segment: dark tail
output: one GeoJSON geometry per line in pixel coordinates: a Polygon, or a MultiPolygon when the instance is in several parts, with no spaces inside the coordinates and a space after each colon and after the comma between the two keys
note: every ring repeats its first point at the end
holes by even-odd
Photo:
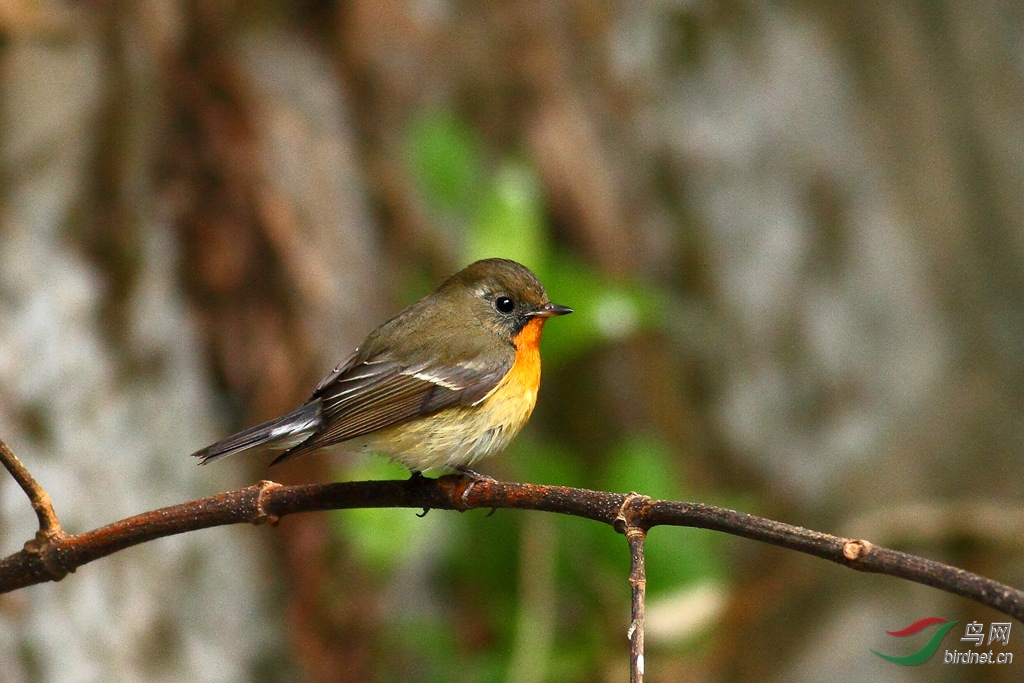
{"type": "Polygon", "coordinates": [[[314,434],[321,426],[320,400],[316,400],[306,404],[286,415],[239,432],[192,454],[195,457],[200,458],[203,464],[240,452],[252,449],[259,450],[283,451],[301,443],[314,434]]]}

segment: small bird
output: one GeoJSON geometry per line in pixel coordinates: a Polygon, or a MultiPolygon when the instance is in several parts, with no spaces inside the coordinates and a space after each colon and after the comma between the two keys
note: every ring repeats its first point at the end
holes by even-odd
{"type": "Polygon", "coordinates": [[[348,450],[370,450],[403,464],[415,474],[440,467],[475,475],[469,468],[478,459],[500,452],[527,422],[535,406],[540,378],[539,342],[546,319],[571,313],[572,309],[551,303],[541,283],[529,269],[511,260],[493,258],[477,261],[444,281],[438,288],[371,332],[362,345],[318,384],[309,400],[291,413],[232,435],[193,454],[203,464],[246,450],[278,452],[273,464],[322,448],[343,444],[348,450]]]}

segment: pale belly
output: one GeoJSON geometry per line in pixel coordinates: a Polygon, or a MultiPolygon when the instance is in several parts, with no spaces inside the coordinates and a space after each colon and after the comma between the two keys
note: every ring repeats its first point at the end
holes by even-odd
{"type": "Polygon", "coordinates": [[[440,468],[468,467],[481,458],[495,454],[503,450],[530,418],[535,405],[540,372],[539,354],[534,353],[520,354],[519,360],[495,389],[476,405],[450,408],[428,417],[381,430],[358,440],[358,448],[378,453],[404,465],[414,472],[440,468]]]}

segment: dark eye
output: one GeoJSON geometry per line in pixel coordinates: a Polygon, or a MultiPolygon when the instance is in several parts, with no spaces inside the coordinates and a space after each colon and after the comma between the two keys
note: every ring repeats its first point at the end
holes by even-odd
{"type": "Polygon", "coordinates": [[[513,312],[515,308],[515,302],[509,296],[499,296],[494,301],[494,306],[497,311],[501,313],[506,314],[513,312]]]}

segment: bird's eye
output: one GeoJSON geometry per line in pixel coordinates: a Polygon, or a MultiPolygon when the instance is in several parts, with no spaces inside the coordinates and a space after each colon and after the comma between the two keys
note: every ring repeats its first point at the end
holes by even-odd
{"type": "Polygon", "coordinates": [[[515,303],[512,298],[505,296],[499,296],[494,301],[494,306],[497,311],[504,314],[512,313],[515,308],[515,303]]]}

